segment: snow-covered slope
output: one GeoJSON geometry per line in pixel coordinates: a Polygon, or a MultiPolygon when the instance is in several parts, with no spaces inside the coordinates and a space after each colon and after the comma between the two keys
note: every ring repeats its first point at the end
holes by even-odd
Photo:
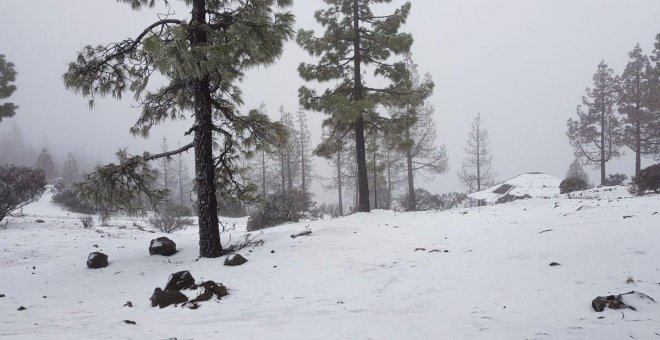
{"type": "Polygon", "coordinates": [[[495,203],[501,197],[507,194],[520,197],[528,195],[534,198],[551,198],[557,196],[560,192],[559,187],[561,180],[551,175],[543,173],[525,173],[507,180],[503,182],[481,191],[469,194],[468,196],[475,199],[485,201],[488,203],[495,203]]]}
{"type": "Polygon", "coordinates": [[[597,296],[637,290],[660,300],[660,196],[621,199],[596,195],[589,199],[531,199],[501,205],[444,212],[412,213],[375,212],[338,219],[282,226],[263,233],[264,245],[241,253],[250,261],[239,267],[222,266],[223,259],[197,259],[197,239],[195,229],[175,233],[171,236],[182,251],[169,258],[148,255],[149,240],[160,235],[138,230],[131,220],[114,220],[111,227],[96,226],[93,230],[83,230],[75,217],[52,207],[46,199],[25,209],[26,217],[12,220],[6,230],[0,230],[0,295],[0,338],[45,339],[265,339],[660,339],[660,305],[631,297],[627,300],[639,310],[593,312],[590,301],[597,296]],[[170,273],[188,269],[197,280],[215,280],[228,286],[230,295],[217,302],[207,302],[196,310],[171,307],[165,309],[151,308],[148,299],[156,286],[163,287],[170,273]],[[109,255],[110,266],[99,271],[85,268],[87,253],[100,250],[109,255]],[[313,231],[312,236],[293,238],[289,235],[305,230],[307,224],[313,231]],[[136,325],[121,323],[125,319],[136,321],[136,325]],[[37,218],[45,219],[45,224],[32,223],[37,218]],[[121,307],[129,300],[135,307],[121,307]]]}

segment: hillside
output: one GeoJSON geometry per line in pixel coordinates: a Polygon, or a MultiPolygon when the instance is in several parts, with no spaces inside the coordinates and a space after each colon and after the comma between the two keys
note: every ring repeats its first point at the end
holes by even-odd
{"type": "MultiPolygon", "coordinates": [[[[25,209],[25,217],[12,219],[6,230],[0,230],[0,295],[0,337],[28,339],[211,339],[551,339],[660,339],[660,305],[634,296],[624,298],[638,310],[594,312],[590,303],[596,296],[638,291],[660,300],[660,196],[631,197],[620,187],[611,191],[593,190],[580,198],[532,199],[501,205],[441,212],[399,213],[380,211],[337,219],[287,225],[263,232],[264,245],[239,252],[250,261],[239,267],[222,266],[223,259],[198,259],[196,228],[171,234],[181,251],[171,257],[148,256],[149,241],[159,235],[138,229],[135,224],[146,227],[147,223],[124,218],[84,231],[75,216],[51,205],[48,195],[25,209]],[[206,302],[196,310],[174,307],[153,309],[148,300],[155,287],[163,287],[170,273],[188,269],[197,280],[213,280],[227,285],[230,294],[218,302],[206,302]],[[99,250],[109,255],[110,267],[99,270],[86,269],[87,254],[99,250]],[[313,234],[293,239],[290,235],[305,230],[308,225],[313,234]],[[126,319],[137,322],[135,326],[121,322],[126,319]],[[134,308],[121,307],[130,300],[134,308]]],[[[243,233],[236,230],[231,237],[236,241],[243,233]]],[[[229,220],[242,228],[245,220],[229,220]]]]}

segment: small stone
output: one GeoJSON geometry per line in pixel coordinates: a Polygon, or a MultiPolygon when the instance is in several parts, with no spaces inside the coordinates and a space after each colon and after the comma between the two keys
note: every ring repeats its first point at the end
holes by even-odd
{"type": "Polygon", "coordinates": [[[6,295],[4,294],[0,294],[0,298],[4,298],[6,295]]]}
{"type": "Polygon", "coordinates": [[[93,245],[92,246],[92,247],[97,248],[98,248],[100,247],[96,244],[95,244],[93,245]]]}
{"type": "Polygon", "coordinates": [[[127,307],[132,308],[133,306],[133,305],[131,301],[127,301],[123,306],[123,307],[127,307]]]}
{"type": "Polygon", "coordinates": [[[188,301],[188,299],[186,295],[178,291],[164,291],[160,288],[156,288],[150,299],[152,307],[157,307],[164,308],[173,305],[184,303],[188,301]]]}
{"type": "Polygon", "coordinates": [[[127,323],[125,324],[136,325],[136,322],[131,320],[124,320],[121,322],[127,323]]]}
{"type": "Polygon", "coordinates": [[[23,306],[21,306],[17,308],[17,311],[22,311],[27,309],[23,306]]]}
{"type": "Polygon", "coordinates": [[[229,266],[239,266],[249,261],[239,254],[228,255],[224,262],[224,265],[229,266]]]}
{"type": "Polygon", "coordinates": [[[42,219],[36,219],[34,222],[39,224],[44,223],[46,222],[42,219]]]}
{"type": "Polygon", "coordinates": [[[560,266],[560,264],[556,262],[552,262],[548,265],[553,266],[560,266]]]}
{"type": "Polygon", "coordinates": [[[48,297],[45,295],[43,295],[42,298],[46,299],[48,297]]]}
{"type": "Polygon", "coordinates": [[[270,253],[273,254],[276,252],[273,250],[272,249],[270,253]]]}

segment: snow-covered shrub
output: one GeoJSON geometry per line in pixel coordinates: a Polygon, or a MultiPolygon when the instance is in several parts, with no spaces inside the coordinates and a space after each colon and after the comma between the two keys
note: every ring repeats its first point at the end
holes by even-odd
{"type": "Polygon", "coordinates": [[[623,183],[629,178],[624,174],[620,173],[617,173],[613,174],[609,174],[604,184],[606,186],[617,186],[625,184],[623,183]]]}
{"type": "Polygon", "coordinates": [[[653,191],[656,193],[660,193],[660,164],[655,164],[641,170],[637,176],[634,176],[632,180],[635,187],[636,191],[639,195],[643,195],[647,191],[653,191]]]}
{"type": "Polygon", "coordinates": [[[161,232],[168,233],[184,229],[189,226],[193,225],[194,223],[192,219],[181,213],[186,211],[179,206],[171,204],[165,204],[165,206],[161,207],[148,218],[150,224],[157,230],[161,232]]]}
{"type": "Polygon", "coordinates": [[[96,212],[96,210],[91,204],[87,202],[82,199],[76,186],[71,186],[64,188],[54,194],[52,198],[53,203],[62,206],[65,210],[76,213],[85,214],[90,214],[96,212]]]}
{"type": "Polygon", "coordinates": [[[39,169],[9,165],[2,165],[0,168],[0,222],[13,211],[39,199],[44,192],[46,183],[43,171],[39,169]]]}
{"type": "Polygon", "coordinates": [[[570,177],[563,180],[560,184],[560,193],[563,194],[572,192],[577,191],[586,190],[588,187],[588,183],[584,179],[577,177],[570,177]]]}
{"type": "Polygon", "coordinates": [[[434,194],[422,188],[417,188],[415,191],[415,202],[413,203],[407,192],[402,195],[398,198],[398,203],[403,211],[417,211],[440,210],[447,210],[455,208],[459,206],[465,202],[467,198],[467,194],[454,192],[440,195],[438,194],[434,194]]]}
{"type": "Polygon", "coordinates": [[[78,218],[81,223],[85,229],[88,229],[94,226],[94,219],[92,215],[88,214],[83,214],[78,216],[78,218]]]}
{"type": "Polygon", "coordinates": [[[251,231],[258,230],[274,226],[288,222],[297,222],[306,216],[312,207],[312,202],[308,194],[303,194],[300,190],[292,189],[283,194],[280,192],[270,195],[261,205],[258,210],[249,217],[246,230],[251,231]]]}

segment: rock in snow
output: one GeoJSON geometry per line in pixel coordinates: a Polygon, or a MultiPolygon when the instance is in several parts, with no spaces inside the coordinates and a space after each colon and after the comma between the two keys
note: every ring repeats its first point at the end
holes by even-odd
{"type": "Polygon", "coordinates": [[[239,266],[247,262],[248,260],[243,257],[242,255],[238,254],[233,254],[228,256],[227,257],[224,262],[225,267],[226,266],[239,266]]]}
{"type": "Polygon", "coordinates": [[[166,237],[159,237],[159,238],[151,240],[149,250],[150,255],[156,255],[171,256],[177,252],[176,247],[176,243],[168,238],[166,237]]]}
{"type": "Polygon", "coordinates": [[[93,252],[89,254],[87,261],[87,267],[93,269],[104,268],[108,266],[108,257],[106,254],[99,252],[93,252]]]}

